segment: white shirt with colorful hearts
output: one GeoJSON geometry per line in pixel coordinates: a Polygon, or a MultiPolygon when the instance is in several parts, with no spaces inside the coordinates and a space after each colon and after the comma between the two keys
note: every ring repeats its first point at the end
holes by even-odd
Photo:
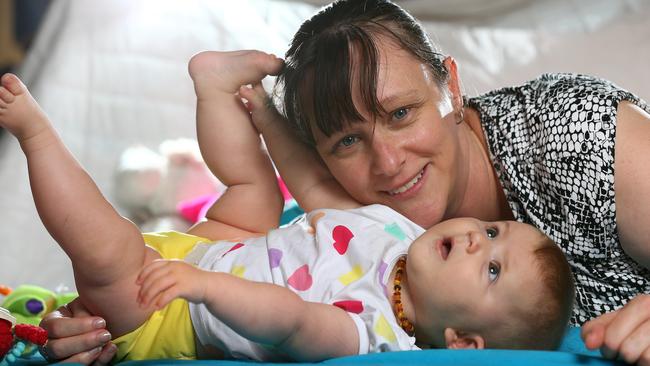
{"type": "MultiPolygon", "coordinates": [[[[237,242],[217,242],[206,247],[205,252],[196,262],[203,269],[229,273],[253,281],[271,283],[289,288],[306,301],[326,303],[340,307],[348,312],[358,327],[360,343],[359,354],[379,352],[417,349],[414,338],[407,335],[396,321],[386,289],[386,282],[398,258],[406,253],[413,240],[423,233],[424,229],[388,207],[381,205],[372,205],[352,210],[319,209],[309,213],[293,224],[271,231],[265,236],[237,242]]],[[[240,336],[210,314],[203,304],[190,304],[190,313],[195,331],[200,342],[205,345],[213,345],[225,351],[226,355],[231,358],[265,361],[286,360],[284,356],[269,347],[252,342],[240,336]]]]}

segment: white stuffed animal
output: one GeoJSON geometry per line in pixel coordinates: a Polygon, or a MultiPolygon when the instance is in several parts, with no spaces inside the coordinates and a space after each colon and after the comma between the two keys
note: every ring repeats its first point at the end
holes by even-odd
{"type": "Polygon", "coordinates": [[[193,224],[182,217],[177,209],[178,203],[206,195],[218,195],[225,190],[225,186],[215,178],[202,160],[197,142],[190,139],[176,139],[162,142],[157,152],[143,146],[135,146],[127,149],[122,153],[115,175],[115,197],[118,207],[124,210],[123,214],[137,224],[143,232],[173,230],[184,231],[193,224]]]}

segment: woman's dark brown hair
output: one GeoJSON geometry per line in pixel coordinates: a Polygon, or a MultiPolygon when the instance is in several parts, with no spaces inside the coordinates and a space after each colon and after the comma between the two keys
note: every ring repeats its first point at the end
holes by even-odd
{"type": "Polygon", "coordinates": [[[378,37],[386,37],[395,44],[400,46],[430,67],[432,75],[439,86],[445,85],[449,75],[443,64],[444,57],[434,46],[419,23],[403,9],[387,0],[339,0],[328,6],[303,23],[295,35],[285,57],[285,68],[278,77],[277,94],[283,94],[282,109],[292,129],[300,138],[311,146],[315,145],[311,126],[318,128],[327,136],[342,129],[346,124],[363,120],[353,102],[352,95],[357,87],[364,107],[374,116],[384,112],[376,96],[379,61],[378,37]],[[352,74],[358,75],[359,85],[352,85],[352,74]]]}

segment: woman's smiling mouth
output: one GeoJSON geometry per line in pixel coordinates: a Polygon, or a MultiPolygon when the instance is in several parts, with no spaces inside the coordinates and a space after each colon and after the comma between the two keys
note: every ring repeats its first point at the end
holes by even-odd
{"type": "Polygon", "coordinates": [[[386,192],[391,196],[393,196],[402,194],[406,192],[412,188],[420,181],[423,176],[424,172],[424,168],[419,173],[408,182],[396,189],[388,191],[386,192]]]}

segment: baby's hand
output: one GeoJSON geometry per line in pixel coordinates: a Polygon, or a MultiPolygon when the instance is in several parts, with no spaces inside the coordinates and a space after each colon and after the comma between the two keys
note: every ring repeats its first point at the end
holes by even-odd
{"type": "Polygon", "coordinates": [[[156,309],[160,309],[176,298],[181,297],[191,302],[202,302],[204,297],[206,284],[201,280],[205,271],[196,268],[185,262],[178,260],[160,260],[156,260],[144,267],[137,278],[136,284],[141,285],[137,300],[141,307],[146,307],[153,305],[156,309]]]}
{"type": "Polygon", "coordinates": [[[259,133],[263,133],[265,128],[276,126],[277,129],[277,123],[283,123],[283,118],[276,109],[272,101],[260,83],[255,83],[252,87],[245,85],[239,88],[239,95],[246,100],[245,104],[251,115],[252,122],[259,133]]]}

